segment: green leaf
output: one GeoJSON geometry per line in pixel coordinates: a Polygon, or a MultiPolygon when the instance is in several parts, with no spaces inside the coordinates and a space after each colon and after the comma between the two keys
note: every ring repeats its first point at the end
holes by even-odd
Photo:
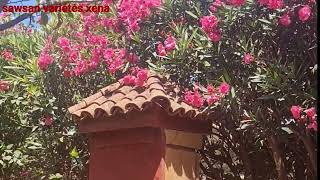
{"type": "Polygon", "coordinates": [[[55,173],[57,174],[51,174],[49,177],[49,179],[61,179],[63,176],[59,173],[55,173]]]}
{"type": "Polygon", "coordinates": [[[77,151],[75,147],[74,147],[70,153],[70,156],[73,158],[78,158],[79,157],[79,153],[77,151]]]}
{"type": "Polygon", "coordinates": [[[185,11],[187,14],[196,19],[199,19],[196,15],[189,11],[185,11]]]}
{"type": "Polygon", "coordinates": [[[281,129],[289,134],[290,134],[294,133],[287,127],[281,127],[281,129]]]}
{"type": "Polygon", "coordinates": [[[257,20],[266,24],[273,24],[271,22],[265,19],[259,19],[257,20]]]}

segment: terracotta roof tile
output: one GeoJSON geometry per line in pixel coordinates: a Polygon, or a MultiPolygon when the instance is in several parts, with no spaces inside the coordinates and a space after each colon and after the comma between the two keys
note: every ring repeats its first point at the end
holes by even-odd
{"type": "Polygon", "coordinates": [[[119,113],[126,113],[132,110],[142,111],[153,105],[159,106],[168,112],[168,115],[195,118],[207,114],[200,111],[185,103],[177,96],[179,88],[176,85],[168,83],[162,76],[153,73],[149,73],[149,76],[144,87],[127,86],[122,84],[123,80],[121,79],[117,82],[102,89],[97,93],[84,99],[82,102],[73,106],[68,109],[70,113],[78,119],[93,118],[97,118],[101,115],[108,116],[114,116],[119,113]]]}

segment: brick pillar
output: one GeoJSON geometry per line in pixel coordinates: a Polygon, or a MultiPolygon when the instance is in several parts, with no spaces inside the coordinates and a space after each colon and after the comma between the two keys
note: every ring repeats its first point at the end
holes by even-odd
{"type": "Polygon", "coordinates": [[[89,174],[89,180],[164,180],[164,169],[165,165],[164,161],[165,147],[165,138],[163,130],[159,128],[137,128],[133,129],[114,131],[94,133],[90,134],[89,145],[90,151],[89,174]]]}
{"type": "Polygon", "coordinates": [[[179,131],[171,130],[165,130],[166,138],[166,145],[167,143],[166,150],[165,161],[166,165],[165,178],[167,180],[194,180],[199,179],[199,175],[200,157],[193,149],[200,149],[202,145],[202,134],[196,134],[179,131]]]}

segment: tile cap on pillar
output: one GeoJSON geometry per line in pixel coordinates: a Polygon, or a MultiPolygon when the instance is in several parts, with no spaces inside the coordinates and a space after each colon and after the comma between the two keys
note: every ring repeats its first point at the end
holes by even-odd
{"type": "MultiPolygon", "coordinates": [[[[202,111],[185,103],[182,97],[182,92],[178,86],[174,83],[169,81],[165,77],[150,71],[149,71],[147,80],[146,81],[144,87],[130,86],[124,84],[122,79],[102,89],[98,92],[84,99],[79,103],[67,109],[77,122],[99,119],[105,121],[119,118],[120,117],[124,117],[133,112],[137,114],[151,110],[161,112],[162,119],[182,119],[186,121],[208,121],[209,111],[202,111]]],[[[175,124],[170,122],[169,124],[175,124]]]]}

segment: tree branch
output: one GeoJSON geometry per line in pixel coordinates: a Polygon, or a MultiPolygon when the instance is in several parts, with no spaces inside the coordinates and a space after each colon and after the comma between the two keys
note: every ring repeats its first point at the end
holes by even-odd
{"type": "Polygon", "coordinates": [[[25,13],[27,14],[23,14],[19,16],[13,20],[3,24],[0,24],[0,31],[3,31],[14,26],[24,20],[32,16],[33,13],[25,13]]]}

